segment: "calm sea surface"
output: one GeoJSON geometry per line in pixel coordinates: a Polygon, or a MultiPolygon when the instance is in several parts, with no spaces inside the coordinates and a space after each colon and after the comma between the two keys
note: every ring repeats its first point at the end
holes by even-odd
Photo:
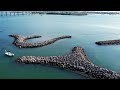
{"type": "Polygon", "coordinates": [[[35,15],[13,16],[0,16],[0,79],[17,79],[15,78],[22,79],[20,78],[27,79],[86,79],[88,78],[81,75],[68,70],[66,70],[59,68],[51,66],[37,65],[31,65],[19,64],[15,62],[15,59],[20,56],[27,55],[43,56],[62,55],[68,54],[74,46],[80,46],[84,48],[86,53],[91,61],[96,65],[110,69],[120,73],[120,45],[104,46],[99,46],[95,44],[96,41],[103,40],[116,39],[120,39],[120,15],[97,15],[93,14],[95,15],[80,16],[58,15],[35,15]],[[60,40],[50,45],[38,48],[26,49],[20,49],[14,46],[12,43],[14,39],[12,39],[14,38],[7,36],[11,34],[33,35],[40,35],[43,37],[36,39],[32,39],[28,41],[31,42],[35,42],[42,41],[65,35],[71,35],[72,37],[73,38],[60,40]],[[9,50],[15,53],[15,57],[6,57],[4,54],[4,50],[9,50]]]}

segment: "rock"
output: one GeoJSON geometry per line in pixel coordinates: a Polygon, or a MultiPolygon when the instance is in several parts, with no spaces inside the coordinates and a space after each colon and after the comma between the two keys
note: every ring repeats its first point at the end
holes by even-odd
{"type": "Polygon", "coordinates": [[[10,37],[14,37],[15,39],[13,43],[14,44],[18,47],[21,48],[27,48],[40,47],[48,45],[53,43],[61,39],[70,38],[72,37],[70,36],[63,36],[51,39],[51,40],[44,41],[39,43],[28,43],[25,41],[29,39],[38,38],[42,36],[33,35],[35,36],[24,36],[16,34],[12,34],[14,35],[9,35],[10,37]]]}
{"type": "Polygon", "coordinates": [[[105,68],[100,67],[95,65],[91,62],[90,61],[85,53],[83,48],[79,47],[75,47],[72,49],[72,53],[68,54],[69,55],[59,56],[49,56],[45,57],[39,56],[25,56],[17,58],[17,61],[21,63],[32,64],[46,64],[56,66],[67,69],[79,72],[80,74],[81,72],[91,77],[101,79],[120,79],[120,74],[111,70],[109,70],[105,68]]]}
{"type": "Polygon", "coordinates": [[[95,42],[95,44],[100,45],[120,45],[120,40],[107,40],[105,41],[101,41],[95,42]]]}

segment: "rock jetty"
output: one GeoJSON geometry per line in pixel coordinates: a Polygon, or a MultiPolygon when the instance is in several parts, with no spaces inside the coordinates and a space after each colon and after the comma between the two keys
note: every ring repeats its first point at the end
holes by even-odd
{"type": "Polygon", "coordinates": [[[98,45],[120,45],[120,40],[108,40],[104,41],[102,41],[94,42],[98,45]]]}
{"type": "Polygon", "coordinates": [[[82,74],[89,76],[93,78],[102,79],[120,79],[120,74],[114,71],[106,69],[107,68],[103,68],[96,65],[91,62],[90,61],[85,53],[83,48],[79,47],[75,47],[73,48],[71,53],[63,56],[43,56],[45,57],[41,56],[25,56],[19,57],[15,60],[20,63],[31,64],[37,64],[50,65],[57,66],[62,68],[71,70],[76,72],[82,74]]]}
{"type": "Polygon", "coordinates": [[[63,36],[51,39],[46,41],[35,43],[30,43],[26,42],[26,40],[35,38],[39,38],[42,36],[33,35],[35,36],[24,36],[16,34],[12,35],[8,35],[11,37],[14,37],[15,39],[13,43],[15,45],[20,48],[28,48],[41,47],[46,45],[51,44],[61,39],[70,38],[72,37],[70,36],[63,36]]]}

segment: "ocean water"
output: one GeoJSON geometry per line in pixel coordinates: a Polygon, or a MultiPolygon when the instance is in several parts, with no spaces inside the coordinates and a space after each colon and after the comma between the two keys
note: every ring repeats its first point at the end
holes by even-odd
{"type": "Polygon", "coordinates": [[[120,73],[120,45],[103,46],[99,46],[94,43],[97,41],[104,40],[119,39],[120,37],[120,15],[98,15],[94,14],[92,15],[80,16],[58,15],[34,15],[12,16],[0,16],[0,79],[89,79],[89,78],[73,72],[71,71],[62,69],[58,67],[43,65],[30,65],[20,64],[15,62],[16,58],[25,55],[45,56],[60,55],[64,55],[70,53],[72,48],[75,46],[79,46],[83,48],[91,61],[92,62],[97,65],[109,69],[113,70],[120,73]],[[33,35],[39,35],[43,36],[41,38],[33,39],[29,40],[29,42],[35,42],[42,41],[54,38],[59,36],[68,35],[72,36],[72,38],[71,38],[60,40],[50,45],[42,47],[29,49],[20,49],[14,46],[12,43],[14,39],[8,36],[12,34],[33,35]],[[6,57],[4,54],[4,50],[8,50],[12,51],[15,55],[15,57],[6,57]]]}

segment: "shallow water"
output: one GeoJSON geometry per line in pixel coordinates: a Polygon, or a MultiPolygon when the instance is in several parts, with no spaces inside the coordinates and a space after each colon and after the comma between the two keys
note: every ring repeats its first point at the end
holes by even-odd
{"type": "Polygon", "coordinates": [[[68,70],[63,70],[63,69],[51,66],[37,65],[29,65],[19,64],[15,62],[15,59],[20,56],[27,55],[43,56],[62,55],[68,54],[74,46],[80,46],[84,48],[86,53],[92,62],[97,65],[100,66],[113,70],[117,72],[120,72],[120,59],[119,61],[120,55],[120,45],[104,46],[99,46],[95,44],[95,42],[100,40],[119,39],[120,37],[120,15],[95,15],[79,16],[59,15],[26,15],[22,16],[0,16],[0,32],[0,44],[0,78],[13,78],[11,79],[17,78],[21,79],[22,78],[31,78],[38,79],[36,78],[45,79],[86,79],[88,78],[81,75],[68,70]],[[47,40],[56,37],[64,35],[69,35],[73,37],[71,38],[60,40],[50,45],[38,48],[26,49],[20,49],[14,46],[12,43],[14,39],[12,39],[14,38],[7,36],[11,34],[33,35],[39,35],[43,36],[41,38],[33,39],[29,40],[29,42],[35,42],[47,40]],[[15,57],[6,57],[4,54],[4,50],[9,50],[15,53],[15,57]]]}

